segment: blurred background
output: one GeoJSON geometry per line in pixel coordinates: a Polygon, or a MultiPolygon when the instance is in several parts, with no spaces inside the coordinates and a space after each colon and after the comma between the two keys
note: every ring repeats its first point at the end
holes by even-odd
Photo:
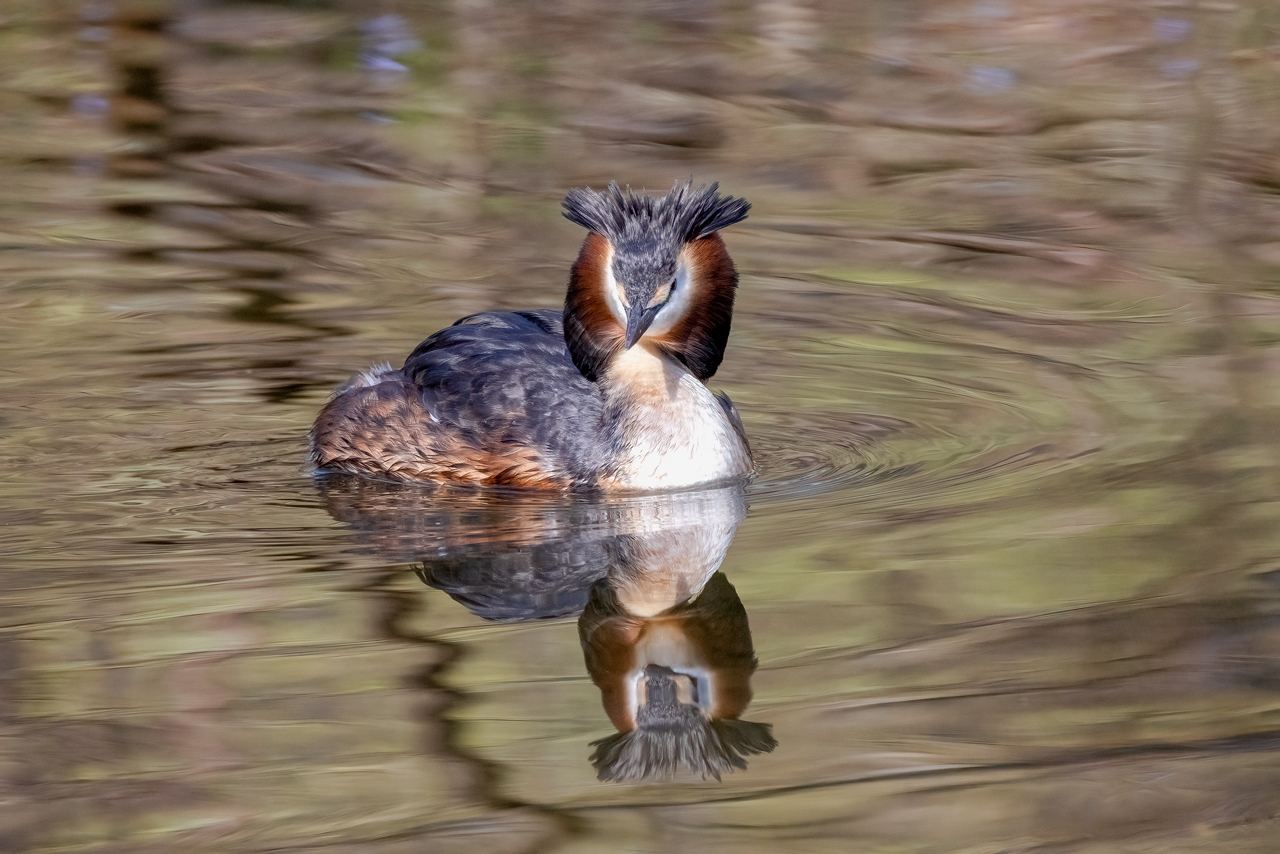
{"type": "Polygon", "coordinates": [[[1272,852],[1280,831],[1280,5],[1270,2],[959,0],[543,0],[216,2],[212,0],[3,0],[0,24],[0,851],[46,852],[720,852],[1272,852]],[[752,201],[752,218],[724,234],[743,278],[728,356],[712,384],[734,397],[761,467],[721,569],[750,624],[752,720],[771,724],[779,746],[719,782],[599,783],[587,744],[614,732],[586,668],[574,618],[604,564],[550,592],[520,586],[483,561],[510,554],[522,573],[549,555],[596,555],[625,512],[316,482],[304,468],[306,429],[330,390],[373,362],[398,362],[427,334],[472,311],[558,306],[582,232],[558,215],[567,188],[618,181],[658,192],[691,177],[752,201]],[[528,592],[515,606],[483,595],[528,592]]]}

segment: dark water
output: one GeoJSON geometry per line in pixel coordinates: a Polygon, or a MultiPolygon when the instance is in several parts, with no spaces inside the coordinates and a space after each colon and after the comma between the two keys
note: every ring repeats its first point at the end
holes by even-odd
{"type": "Polygon", "coordinates": [[[0,851],[250,851],[1273,852],[1280,836],[1280,16],[1273,3],[705,2],[206,3],[151,0],[47,4],[14,0],[0,10],[0,513],[0,851]],[[370,363],[401,359],[424,335],[474,310],[558,305],[581,232],[557,215],[566,188],[617,180],[657,190],[693,175],[753,201],[752,219],[724,234],[743,277],[730,351],[714,383],[735,398],[762,469],[748,489],[611,500],[425,490],[307,475],[304,432],[330,389],[370,363]],[[633,646],[653,665],[644,696],[698,719],[648,718],[650,742],[614,738],[633,646]]]}

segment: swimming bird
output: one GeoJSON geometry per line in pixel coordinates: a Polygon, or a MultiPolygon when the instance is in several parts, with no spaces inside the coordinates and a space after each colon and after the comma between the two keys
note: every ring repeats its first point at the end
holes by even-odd
{"type": "Polygon", "coordinates": [[[720,195],[717,186],[677,182],[664,196],[651,196],[611,183],[605,192],[573,188],[563,201],[564,216],[589,231],[570,273],[564,309],[476,313],[423,340],[398,370],[387,365],[364,372],[336,392],[318,415],[310,435],[310,457],[317,469],[396,478],[541,488],[628,491],[673,489],[748,477],[754,467],[741,421],[728,396],[713,393],[705,384],[721,363],[727,343],[738,276],[719,231],[746,218],[751,205],[743,199],[720,195]]]}

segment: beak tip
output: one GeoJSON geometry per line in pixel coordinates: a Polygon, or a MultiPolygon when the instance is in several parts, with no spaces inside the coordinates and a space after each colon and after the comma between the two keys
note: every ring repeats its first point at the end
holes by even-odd
{"type": "Polygon", "coordinates": [[[630,317],[625,331],[624,340],[624,350],[629,350],[641,339],[649,324],[643,314],[637,314],[630,317]]]}

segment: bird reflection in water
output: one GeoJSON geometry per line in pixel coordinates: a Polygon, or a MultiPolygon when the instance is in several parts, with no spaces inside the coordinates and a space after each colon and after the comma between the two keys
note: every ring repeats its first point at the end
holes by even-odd
{"type": "Polygon", "coordinates": [[[652,777],[669,778],[685,772],[720,779],[722,774],[746,767],[745,755],[769,752],[776,746],[770,725],[739,720],[751,699],[750,678],[756,667],[746,612],[735,590],[722,572],[715,572],[716,559],[709,578],[693,598],[679,598],[661,562],[619,567],[594,587],[588,604],[579,621],[579,631],[590,676],[601,691],[604,707],[618,733],[593,743],[592,762],[602,780],[637,780],[652,777]]]}
{"type": "Polygon", "coordinates": [[[776,744],[770,725],[740,720],[751,699],[750,678],[756,666],[746,612],[730,581],[717,570],[746,511],[741,485],[689,492],[619,497],[425,488],[338,475],[319,480],[331,516],[350,524],[385,558],[420,562],[419,577],[485,620],[510,622],[580,615],[578,627],[587,668],[617,733],[592,743],[591,761],[602,781],[631,781],[685,777],[716,778],[747,765],[745,756],[772,751],[776,744]]]}

